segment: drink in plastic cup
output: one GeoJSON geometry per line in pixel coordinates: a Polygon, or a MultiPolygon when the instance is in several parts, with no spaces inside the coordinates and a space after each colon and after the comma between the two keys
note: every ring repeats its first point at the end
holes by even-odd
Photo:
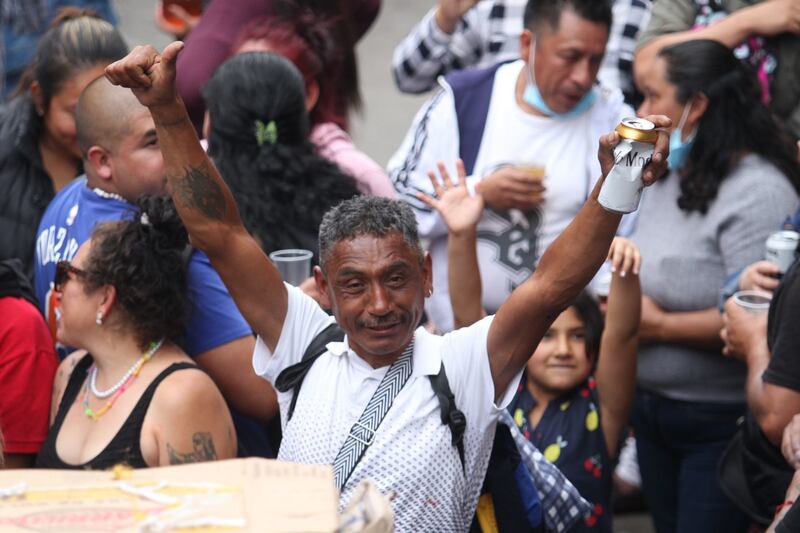
{"type": "Polygon", "coordinates": [[[543,180],[545,176],[545,170],[544,166],[533,163],[522,163],[514,165],[516,169],[526,173],[533,178],[538,178],[541,180],[543,180]]]}
{"type": "Polygon", "coordinates": [[[736,292],[733,296],[734,302],[748,311],[755,314],[764,313],[768,311],[773,296],[768,292],[752,290],[743,290],[736,292]]]}
{"type": "Polygon", "coordinates": [[[532,177],[539,178],[545,178],[545,169],[543,166],[534,164],[519,164],[515,166],[519,170],[524,172],[528,174],[532,177]]]}
{"type": "Polygon", "coordinates": [[[310,277],[311,271],[311,261],[313,254],[311,251],[302,249],[287,249],[271,252],[269,257],[280,273],[284,281],[292,285],[297,286],[310,277]]]}

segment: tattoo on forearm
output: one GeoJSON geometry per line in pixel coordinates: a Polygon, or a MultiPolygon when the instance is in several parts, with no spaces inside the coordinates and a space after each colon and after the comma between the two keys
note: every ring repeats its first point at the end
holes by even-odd
{"type": "Polygon", "coordinates": [[[226,211],[226,199],[221,187],[215,180],[211,174],[210,164],[206,161],[199,167],[187,167],[184,176],[169,176],[168,180],[172,187],[172,195],[173,199],[179,207],[198,210],[206,216],[215,220],[222,220],[226,211]]]}
{"type": "Polygon", "coordinates": [[[187,119],[185,116],[181,115],[176,117],[166,120],[160,117],[157,120],[154,116],[154,121],[157,126],[165,128],[172,128],[181,125],[185,123],[187,119]]]}
{"type": "Polygon", "coordinates": [[[197,432],[192,436],[193,451],[186,453],[182,453],[177,451],[167,442],[167,449],[169,460],[169,464],[173,465],[208,461],[217,459],[217,455],[211,433],[205,432],[197,432]]]}

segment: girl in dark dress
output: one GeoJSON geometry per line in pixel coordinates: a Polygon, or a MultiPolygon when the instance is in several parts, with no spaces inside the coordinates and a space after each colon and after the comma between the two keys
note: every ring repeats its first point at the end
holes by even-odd
{"type": "MultiPolygon", "coordinates": [[[[618,452],[621,433],[627,422],[634,391],[641,295],[638,277],[640,258],[635,244],[616,237],[609,252],[613,272],[606,317],[606,328],[599,305],[585,290],[574,303],[557,317],[530,358],[516,397],[508,407],[520,431],[557,466],[593,506],[592,513],[569,531],[612,532],[610,504],[613,465],[612,460],[618,452]]],[[[476,253],[476,226],[484,206],[482,197],[478,194],[471,196],[467,190],[463,164],[458,161],[459,183],[454,186],[442,164],[439,169],[444,181],[444,188],[433,173],[429,173],[439,200],[422,195],[420,199],[439,211],[448,228],[448,272],[450,295],[457,327],[466,326],[480,319],[485,314],[481,306],[481,286],[476,253]]]]}

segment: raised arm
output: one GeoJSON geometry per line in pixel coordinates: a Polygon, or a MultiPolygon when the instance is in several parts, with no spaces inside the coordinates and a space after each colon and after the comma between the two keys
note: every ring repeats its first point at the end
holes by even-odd
{"type": "Polygon", "coordinates": [[[458,174],[458,184],[453,183],[443,163],[439,162],[437,166],[442,178],[441,185],[433,172],[428,173],[436,198],[419,193],[417,197],[439,212],[448,229],[448,281],[451,304],[454,315],[454,323],[456,328],[467,326],[481,319],[485,314],[481,301],[482,286],[476,250],[477,240],[477,225],[483,210],[484,202],[480,193],[472,197],[468,192],[466,182],[466,173],[463,163],[460,159],[455,163],[458,174]]]}
{"type": "Polygon", "coordinates": [[[641,305],[641,290],[638,276],[640,263],[639,249],[630,241],[617,237],[613,241],[609,256],[612,262],[612,281],[609,295],[604,332],[602,336],[598,362],[595,374],[600,402],[601,417],[607,449],[611,457],[615,456],[618,449],[620,432],[627,422],[635,388],[636,370],[636,360],[638,348],[638,333],[641,305]]]}
{"type": "MultiPolygon", "coordinates": [[[[606,258],[621,217],[604,209],[598,202],[598,195],[604,179],[614,164],[613,149],[620,140],[616,132],[601,137],[598,155],[603,173],[587,201],[573,221],[545,252],[532,276],[516,289],[498,311],[489,331],[488,350],[496,397],[502,395],[514,377],[523,367],[555,318],[568,307],[582,289],[587,285],[606,258]]],[[[652,160],[644,170],[644,182],[649,185],[666,170],[666,156],[668,152],[668,136],[660,130],[652,160]]],[[[647,118],[661,128],[668,127],[671,121],[665,116],[652,116],[647,118]]]]}
{"type": "Polygon", "coordinates": [[[137,46],[129,55],[107,67],[106,75],[113,84],[131,88],[141,103],[149,109],[153,117],[164,161],[168,189],[190,237],[192,244],[206,253],[251,327],[259,334],[270,349],[274,349],[281,331],[287,308],[287,294],[279,274],[256,242],[244,228],[231,192],[200,145],[185,108],[175,89],[176,59],[183,46],[182,42],[173,42],[160,54],[151,46],[137,46]]]}
{"type": "Polygon", "coordinates": [[[392,66],[395,82],[400,91],[413,94],[426,92],[435,87],[437,77],[448,72],[458,65],[462,68],[470,67],[481,57],[474,51],[480,40],[478,29],[481,15],[475,7],[479,0],[440,0],[437,6],[427,13],[423,18],[396,47],[393,54],[392,66]],[[473,44],[471,46],[452,47],[454,40],[473,44]],[[469,20],[459,24],[463,18],[469,20]]]}
{"type": "MultiPolygon", "coordinates": [[[[685,30],[668,33],[648,39],[647,31],[643,38],[643,43],[638,49],[635,56],[635,64],[649,64],[662,48],[685,41],[697,39],[710,39],[715,40],[732,49],[751,35],[774,36],[783,33],[800,33],[800,3],[795,0],[769,0],[737,10],[719,22],[698,30],[690,30],[691,22],[685,25],[685,30]]],[[[660,5],[657,1],[653,7],[653,15],[651,26],[655,24],[668,28],[674,24],[671,13],[679,7],[669,2],[660,5]]],[[[684,2],[687,4],[682,15],[688,19],[694,16],[694,6],[689,2],[684,2]]]]}

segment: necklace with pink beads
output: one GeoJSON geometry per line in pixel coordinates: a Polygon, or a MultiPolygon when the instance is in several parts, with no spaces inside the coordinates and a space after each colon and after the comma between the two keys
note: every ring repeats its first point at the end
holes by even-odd
{"type": "Polygon", "coordinates": [[[125,392],[130,385],[138,376],[143,366],[153,357],[163,344],[164,339],[150,344],[147,351],[136,361],[116,384],[110,388],[104,391],[98,391],[96,387],[97,368],[95,364],[90,368],[84,388],[84,395],[82,403],[84,410],[84,414],[89,418],[96,421],[110,409],[121,394],[125,392]],[[106,405],[95,411],[88,406],[90,389],[95,396],[102,399],[111,396],[106,405]]]}

